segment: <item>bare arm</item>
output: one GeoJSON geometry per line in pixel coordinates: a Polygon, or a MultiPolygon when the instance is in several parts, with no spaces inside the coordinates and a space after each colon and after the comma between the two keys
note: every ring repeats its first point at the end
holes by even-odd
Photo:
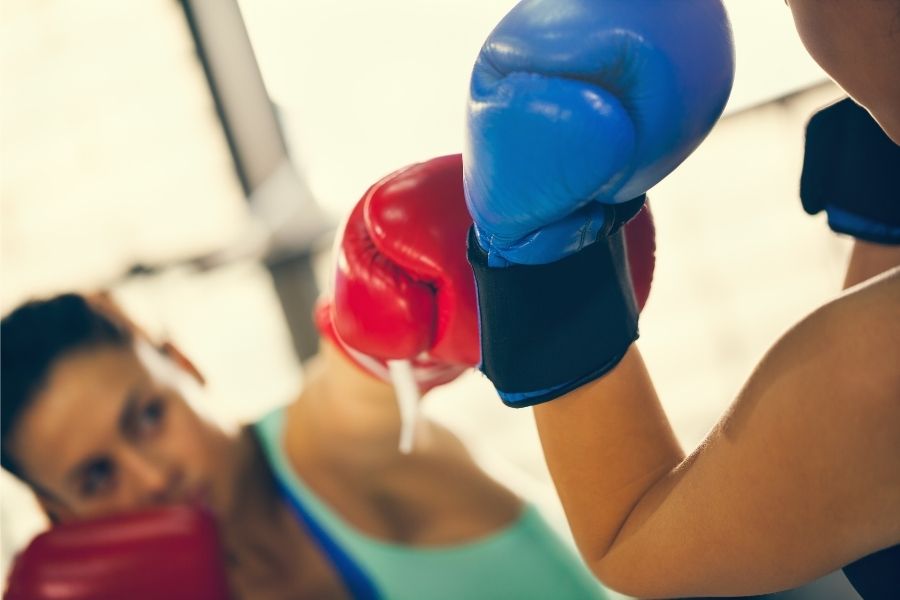
{"type": "Polygon", "coordinates": [[[634,346],[615,371],[555,401],[536,407],[535,413],[546,457],[583,557],[605,583],[635,596],[652,596],[761,593],[797,585],[900,540],[900,368],[900,270],[896,270],[819,309],[785,334],[763,359],[730,410],[693,454],[684,460],[674,440],[638,352],[634,346]]]}

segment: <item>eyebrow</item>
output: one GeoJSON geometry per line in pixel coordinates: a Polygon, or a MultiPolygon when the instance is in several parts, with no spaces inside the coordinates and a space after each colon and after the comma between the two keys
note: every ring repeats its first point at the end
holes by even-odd
{"type": "MultiPolygon", "coordinates": [[[[136,388],[132,388],[126,396],[123,402],[117,422],[120,428],[127,428],[129,423],[133,421],[137,409],[137,405],[140,398],[140,391],[136,388]]],[[[82,461],[69,471],[69,475],[65,478],[70,485],[77,486],[79,479],[84,473],[98,458],[96,455],[92,455],[82,461]]]]}

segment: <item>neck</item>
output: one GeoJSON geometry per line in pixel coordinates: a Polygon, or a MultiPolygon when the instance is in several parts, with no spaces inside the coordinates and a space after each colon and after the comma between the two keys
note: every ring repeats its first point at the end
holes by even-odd
{"type": "Polygon", "coordinates": [[[218,462],[217,469],[219,476],[213,483],[212,497],[210,501],[215,513],[223,516],[228,514],[234,509],[235,493],[246,454],[241,447],[243,441],[239,433],[229,434],[213,425],[208,425],[212,430],[209,434],[213,444],[218,462]]]}
{"type": "MultiPolygon", "coordinates": [[[[294,456],[321,456],[325,454],[333,458],[361,452],[397,454],[400,431],[400,416],[392,386],[369,375],[350,362],[336,349],[324,343],[321,351],[306,370],[306,384],[300,397],[288,410],[288,425],[291,429],[290,445],[294,456]]],[[[428,428],[424,420],[419,424],[423,430],[428,428]]]]}

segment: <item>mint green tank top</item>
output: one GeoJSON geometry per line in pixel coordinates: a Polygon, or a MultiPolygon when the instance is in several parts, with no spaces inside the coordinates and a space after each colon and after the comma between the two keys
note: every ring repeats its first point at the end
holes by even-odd
{"type": "Polygon", "coordinates": [[[440,546],[414,547],[377,539],[359,531],[345,521],[303,483],[289,463],[283,449],[282,438],[284,411],[280,409],[270,413],[254,426],[265,456],[275,476],[316,521],[366,573],[383,600],[605,600],[609,597],[576,555],[547,524],[534,505],[526,504],[521,517],[504,529],[468,543],[440,546]]]}

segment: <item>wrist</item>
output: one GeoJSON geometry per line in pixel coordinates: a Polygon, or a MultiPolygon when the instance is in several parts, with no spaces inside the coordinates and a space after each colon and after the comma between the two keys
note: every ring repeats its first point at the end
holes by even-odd
{"type": "Polygon", "coordinates": [[[474,233],[480,247],[487,255],[487,266],[494,268],[516,265],[532,265],[547,264],[571,256],[617,231],[640,211],[646,201],[646,193],[622,203],[608,204],[592,201],[560,220],[540,228],[525,236],[511,239],[493,233],[488,229],[475,224],[474,233]]]}
{"type": "Polygon", "coordinates": [[[489,256],[477,242],[473,231],[469,240],[469,259],[474,272],[478,290],[482,360],[480,368],[495,385],[504,403],[514,407],[528,406],[553,399],[587,382],[602,376],[616,365],[637,337],[637,308],[625,253],[624,236],[620,230],[572,255],[548,264],[516,265],[497,269],[489,264],[489,256]]]}

